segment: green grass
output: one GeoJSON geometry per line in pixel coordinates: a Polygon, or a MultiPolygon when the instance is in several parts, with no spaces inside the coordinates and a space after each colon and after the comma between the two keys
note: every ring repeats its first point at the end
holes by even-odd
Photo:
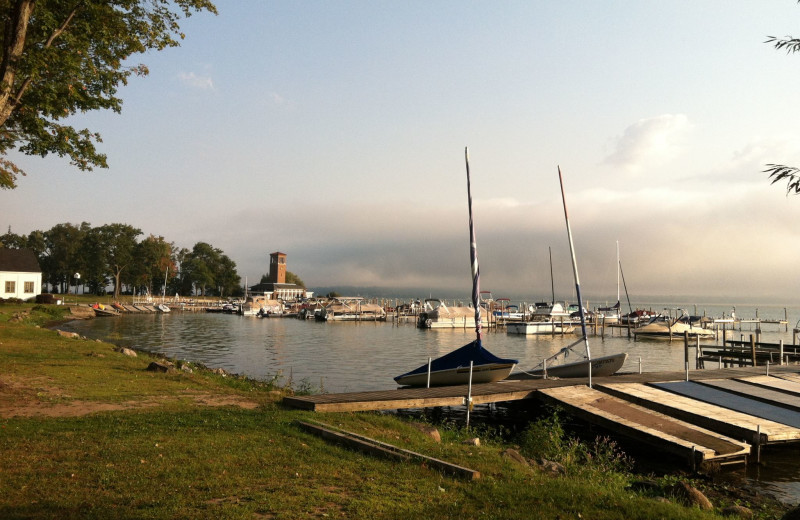
{"type": "MultiPolygon", "coordinates": [[[[519,519],[542,518],[643,519],[719,519],[715,512],[705,512],[633,492],[627,487],[632,477],[616,451],[571,441],[553,417],[535,423],[515,441],[523,454],[562,460],[567,468],[566,476],[556,477],[513,463],[501,456],[507,444],[502,435],[481,435],[481,447],[461,443],[476,431],[450,427],[442,430],[443,443],[433,443],[408,421],[389,414],[316,414],[283,408],[273,385],[235,377],[223,377],[197,367],[194,372],[146,373],[149,357],[130,358],[113,351],[112,345],[87,340],[60,338],[55,332],[33,326],[49,312],[37,309],[30,319],[8,324],[9,308],[0,305],[0,410],[27,402],[44,408],[70,405],[147,404],[123,410],[94,412],[74,417],[0,416],[0,518],[220,518],[352,518],[519,519]],[[307,433],[296,424],[298,420],[318,421],[480,471],[480,480],[466,481],[444,476],[417,461],[394,462],[354,452],[307,433]],[[256,403],[254,410],[233,406],[204,406],[197,403],[198,395],[256,403]]],[[[781,512],[778,508],[756,510],[760,518],[773,518],[781,512]]]]}

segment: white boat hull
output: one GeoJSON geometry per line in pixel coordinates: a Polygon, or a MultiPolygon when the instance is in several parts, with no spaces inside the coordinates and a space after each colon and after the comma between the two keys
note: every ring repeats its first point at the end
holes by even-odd
{"type": "Polygon", "coordinates": [[[519,322],[507,323],[506,328],[507,334],[534,335],[551,335],[566,334],[574,332],[575,328],[571,324],[547,321],[535,322],[519,322]]]}
{"type": "MultiPolygon", "coordinates": [[[[627,353],[619,353],[615,354],[591,359],[592,373],[592,377],[601,377],[610,376],[620,370],[627,358],[627,353]]],[[[588,370],[589,360],[585,359],[577,362],[555,365],[547,367],[546,373],[548,378],[552,377],[565,378],[575,378],[588,377],[588,370]]],[[[540,378],[544,377],[544,370],[537,369],[523,373],[515,373],[508,378],[512,380],[540,378]]]]}

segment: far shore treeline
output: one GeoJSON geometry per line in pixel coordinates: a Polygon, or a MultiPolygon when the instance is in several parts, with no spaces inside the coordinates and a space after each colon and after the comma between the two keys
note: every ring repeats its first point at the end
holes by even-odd
{"type": "Polygon", "coordinates": [[[42,273],[43,288],[55,293],[68,293],[71,285],[79,287],[81,292],[104,295],[113,287],[114,298],[125,292],[132,294],[168,295],[239,296],[244,292],[235,264],[223,251],[205,242],[198,242],[190,249],[180,247],[161,236],[142,237],[143,231],[130,225],[117,223],[92,227],[87,221],[77,225],[66,223],[57,224],[47,231],[34,230],[26,236],[14,234],[10,229],[0,237],[0,247],[16,249],[31,248],[37,256],[42,273]]]}

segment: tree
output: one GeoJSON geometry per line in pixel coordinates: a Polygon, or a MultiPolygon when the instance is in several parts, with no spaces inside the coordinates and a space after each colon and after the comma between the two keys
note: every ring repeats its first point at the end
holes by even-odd
{"type": "Polygon", "coordinates": [[[134,273],[135,283],[146,288],[149,294],[161,293],[161,288],[165,280],[170,274],[175,275],[175,265],[172,259],[173,245],[165,241],[163,237],[156,237],[151,234],[137,245],[135,254],[136,258],[134,273]],[[158,289],[154,293],[154,284],[158,289]]]}
{"type": "Polygon", "coordinates": [[[62,121],[77,113],[105,109],[121,112],[122,100],[117,95],[118,87],[126,84],[131,75],[145,76],[148,72],[146,65],[129,63],[132,55],[178,46],[183,36],[178,21],[200,11],[217,12],[210,0],[71,0],[61,1],[9,0],[0,4],[3,57],[0,61],[0,188],[15,188],[17,177],[26,173],[6,157],[10,151],[17,150],[27,155],[45,156],[51,153],[68,158],[78,169],[91,171],[96,167],[107,167],[106,156],[97,151],[95,144],[102,141],[100,135],[85,129],[76,129],[62,121]]]}
{"type": "Polygon", "coordinates": [[[306,287],[305,283],[295,274],[289,271],[286,271],[285,276],[286,283],[289,283],[297,285],[305,289],[306,287]]]}
{"type": "Polygon", "coordinates": [[[95,228],[103,248],[104,258],[110,273],[114,280],[114,298],[119,298],[121,292],[122,278],[127,269],[131,267],[135,259],[134,253],[137,246],[136,238],[142,234],[141,230],[126,224],[110,224],[95,228]]]}
{"type": "MultiPolygon", "coordinates": [[[[783,181],[787,181],[787,195],[792,193],[796,194],[800,194],[800,169],[794,167],[777,164],[767,164],[764,173],[769,173],[769,176],[772,180],[772,184],[783,181]]],[[[789,54],[800,52],[800,39],[788,36],[785,38],[779,38],[772,36],[768,36],[765,43],[771,43],[776,50],[784,50],[789,54]]]]}
{"type": "Polygon", "coordinates": [[[27,247],[27,240],[25,236],[19,235],[12,233],[10,225],[6,234],[0,236],[0,247],[4,248],[13,249],[21,249],[27,247]]]}

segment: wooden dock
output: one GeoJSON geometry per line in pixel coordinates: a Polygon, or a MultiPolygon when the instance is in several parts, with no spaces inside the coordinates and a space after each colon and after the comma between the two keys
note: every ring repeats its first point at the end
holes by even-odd
{"type": "Polygon", "coordinates": [[[743,461],[750,450],[757,452],[761,445],[800,441],[800,365],[770,367],[768,376],[764,366],[691,371],[686,382],[686,372],[669,372],[619,375],[593,379],[593,387],[589,389],[587,379],[556,379],[510,380],[472,386],[470,399],[468,386],[424,388],[402,388],[394,390],[286,397],[284,405],[321,412],[342,412],[474,405],[532,399],[556,402],[578,417],[617,433],[683,458],[694,467],[710,462],[724,464],[743,461]]]}

